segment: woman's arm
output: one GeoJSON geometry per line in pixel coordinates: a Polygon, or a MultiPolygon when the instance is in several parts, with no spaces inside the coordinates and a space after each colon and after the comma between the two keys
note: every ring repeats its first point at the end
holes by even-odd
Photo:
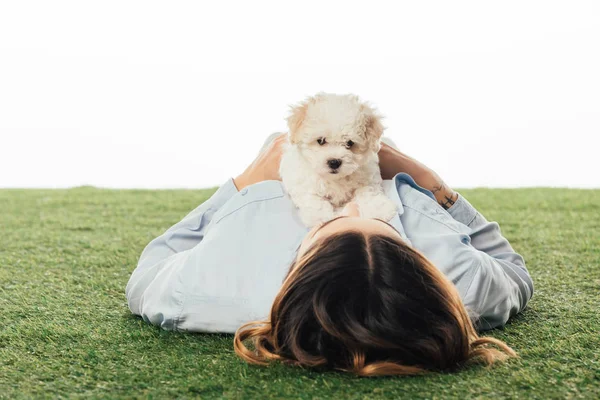
{"type": "Polygon", "coordinates": [[[176,317],[180,312],[183,302],[178,275],[191,250],[200,244],[208,232],[208,228],[215,214],[222,207],[235,195],[247,186],[266,180],[279,179],[278,170],[282,144],[285,140],[285,134],[276,137],[272,135],[267,140],[253,163],[241,174],[234,179],[229,179],[207,200],[170,228],[147,245],[140,256],[138,263],[129,280],[125,291],[130,310],[137,315],[141,315],[150,322],[166,329],[174,329],[176,325],[176,317]]]}
{"type": "MultiPolygon", "coordinates": [[[[453,248],[455,259],[461,258],[458,252],[471,261],[468,275],[470,280],[468,289],[463,295],[464,304],[476,315],[479,329],[489,329],[504,325],[511,316],[523,310],[533,294],[533,283],[522,256],[515,252],[509,242],[502,234],[498,223],[489,221],[480,213],[462,196],[452,189],[432,170],[423,164],[397,150],[393,141],[386,137],[387,143],[383,143],[380,153],[380,166],[383,179],[390,179],[402,171],[411,175],[418,185],[431,191],[440,205],[459,223],[469,228],[469,246],[460,245],[460,239],[448,244],[447,248],[453,248]]],[[[445,235],[438,240],[453,241],[452,235],[445,235]]],[[[423,195],[423,202],[430,199],[423,195]]],[[[444,248],[441,244],[436,248],[444,248]]]]}
{"type": "MultiPolygon", "coordinates": [[[[173,290],[173,285],[165,277],[166,269],[173,266],[175,258],[196,246],[203,240],[213,216],[237,191],[232,179],[230,178],[207,200],[202,203],[182,219],[148,244],[143,251],[126,287],[125,292],[130,310],[137,315],[143,315],[143,311],[150,304],[162,304],[167,308],[178,300],[173,297],[168,301],[162,301],[166,292],[173,290]],[[161,283],[161,290],[155,290],[158,283],[161,283]]],[[[168,318],[160,324],[166,329],[171,329],[172,320],[168,318]]],[[[166,316],[172,313],[168,310],[162,307],[158,314],[166,316]]]]}
{"type": "Polygon", "coordinates": [[[438,202],[445,210],[454,205],[458,198],[458,193],[454,191],[432,170],[420,162],[401,152],[396,148],[395,143],[386,137],[382,143],[382,147],[378,154],[379,155],[381,175],[383,179],[391,179],[398,173],[402,172],[406,173],[412,177],[418,185],[432,192],[438,202]]]}
{"type": "Polygon", "coordinates": [[[459,196],[455,204],[447,210],[454,219],[470,228],[470,244],[480,255],[478,262],[478,266],[473,275],[471,287],[465,298],[465,305],[470,305],[478,318],[478,325],[480,329],[489,329],[504,325],[511,316],[523,310],[533,295],[534,288],[532,279],[526,267],[523,257],[514,250],[508,240],[502,234],[498,222],[490,222],[469,203],[463,196],[459,196]]]}

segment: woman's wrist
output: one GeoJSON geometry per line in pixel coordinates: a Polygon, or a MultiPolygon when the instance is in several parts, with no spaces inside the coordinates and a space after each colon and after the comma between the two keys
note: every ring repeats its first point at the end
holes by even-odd
{"type": "Polygon", "coordinates": [[[444,182],[440,180],[439,184],[435,185],[432,189],[429,189],[433,194],[435,196],[436,200],[443,208],[447,210],[455,204],[458,199],[458,193],[447,186],[444,182]]]}
{"type": "Polygon", "coordinates": [[[241,174],[234,178],[233,177],[233,182],[238,191],[240,191],[246,187],[250,185],[248,178],[247,172],[245,170],[245,172],[241,174]]]}
{"type": "Polygon", "coordinates": [[[251,164],[244,172],[233,179],[234,184],[239,191],[246,187],[262,181],[269,180],[270,178],[265,176],[265,174],[258,168],[251,164]]]}
{"type": "Polygon", "coordinates": [[[382,175],[384,179],[391,179],[396,174],[402,172],[406,173],[412,177],[418,185],[432,192],[437,202],[445,209],[449,208],[458,200],[458,193],[453,190],[441,179],[439,175],[425,165],[405,154],[389,146],[385,146],[380,154],[380,165],[382,169],[382,175]]]}
{"type": "Polygon", "coordinates": [[[448,209],[453,205],[454,205],[458,198],[458,193],[451,188],[433,171],[428,169],[427,171],[423,171],[421,175],[413,178],[418,185],[430,191],[434,196],[436,200],[444,209],[448,209]]]}

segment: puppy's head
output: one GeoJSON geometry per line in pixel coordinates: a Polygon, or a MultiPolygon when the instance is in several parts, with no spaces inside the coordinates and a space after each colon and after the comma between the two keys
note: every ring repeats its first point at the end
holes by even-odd
{"type": "Polygon", "coordinates": [[[380,148],[380,141],[384,128],[381,122],[382,118],[374,109],[354,95],[342,95],[330,94],[321,92],[292,107],[290,114],[287,119],[289,130],[290,143],[306,158],[317,173],[333,178],[341,178],[351,174],[371,160],[375,159],[380,148]]]}

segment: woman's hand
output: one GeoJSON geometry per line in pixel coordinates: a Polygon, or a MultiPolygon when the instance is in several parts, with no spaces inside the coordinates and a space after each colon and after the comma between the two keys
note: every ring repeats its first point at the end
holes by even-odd
{"type": "Polygon", "coordinates": [[[243,173],[234,178],[234,183],[238,191],[252,184],[267,180],[281,180],[279,173],[280,163],[283,151],[283,144],[288,140],[287,133],[283,133],[272,140],[269,144],[246,169],[243,173]]]}
{"type": "Polygon", "coordinates": [[[404,172],[410,175],[415,181],[420,186],[431,191],[440,205],[445,209],[450,208],[456,201],[458,197],[458,193],[454,191],[443,181],[439,175],[425,165],[392,147],[382,141],[379,153],[379,163],[382,179],[392,179],[397,173],[404,172]]]}

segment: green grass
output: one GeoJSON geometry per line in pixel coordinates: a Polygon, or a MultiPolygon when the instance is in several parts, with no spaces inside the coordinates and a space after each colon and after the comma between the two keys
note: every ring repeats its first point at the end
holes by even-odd
{"type": "Polygon", "coordinates": [[[514,247],[524,256],[537,289],[526,311],[511,321],[505,328],[488,333],[509,343],[522,357],[490,370],[474,367],[456,374],[433,374],[423,377],[397,378],[359,378],[336,372],[321,373],[278,365],[266,368],[245,365],[233,354],[231,335],[187,334],[162,331],[129,314],[123,289],[145,245],[210,196],[214,190],[177,191],[107,190],[83,187],[66,190],[0,190],[0,317],[0,398],[62,397],[128,397],[161,398],[170,397],[235,398],[468,398],[473,397],[506,398],[600,398],[600,190],[525,189],[515,190],[465,190],[461,192],[489,219],[498,221],[514,247]]]}

